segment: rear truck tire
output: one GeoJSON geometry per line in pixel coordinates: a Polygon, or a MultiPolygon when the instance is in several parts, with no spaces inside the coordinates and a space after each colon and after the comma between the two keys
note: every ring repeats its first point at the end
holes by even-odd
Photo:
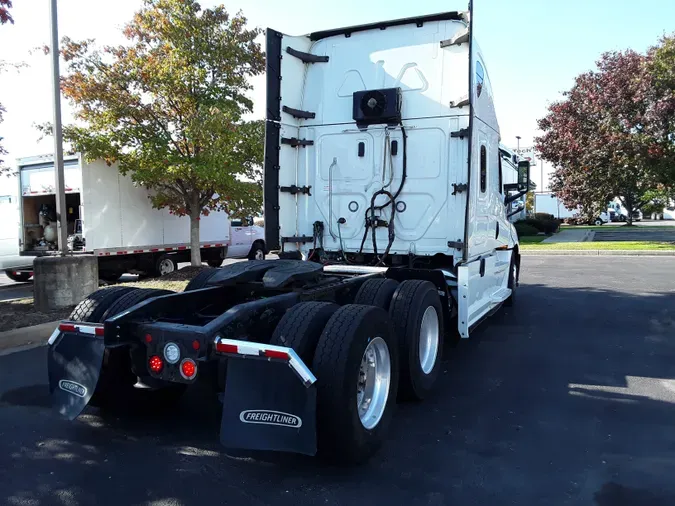
{"type": "Polygon", "coordinates": [[[112,287],[100,289],[90,295],[78,304],[70,315],[68,320],[80,322],[99,323],[101,318],[111,305],[119,298],[128,293],[139,289],[132,287],[112,287]]]}
{"type": "Polygon", "coordinates": [[[207,264],[212,268],[217,268],[221,266],[222,266],[224,259],[220,258],[216,259],[209,259],[207,260],[207,264]]]}
{"type": "Polygon", "coordinates": [[[218,271],[214,268],[209,268],[203,270],[196,275],[187,285],[184,291],[186,292],[200,289],[205,288],[207,283],[210,279],[218,271]]]}
{"type": "Polygon", "coordinates": [[[603,223],[602,219],[598,218],[594,221],[594,223],[596,226],[600,226],[604,224],[603,223]]]}
{"type": "Polygon", "coordinates": [[[161,277],[177,271],[177,264],[174,258],[170,255],[166,254],[162,254],[156,259],[155,264],[154,271],[155,275],[161,277]]]}
{"type": "Polygon", "coordinates": [[[280,320],[273,333],[269,344],[292,348],[308,367],[312,364],[316,347],[322,332],[330,318],[341,307],[336,304],[328,302],[303,302],[291,307],[280,320]]]}
{"type": "Polygon", "coordinates": [[[370,279],[361,285],[356,295],[354,302],[355,304],[376,306],[388,310],[394,293],[400,284],[396,281],[391,279],[370,279]]]}
{"type": "Polygon", "coordinates": [[[109,318],[129,309],[141,302],[154,297],[175,293],[170,290],[160,289],[141,289],[139,288],[126,293],[114,301],[108,308],[103,315],[100,321],[103,322],[109,318]]]}
{"type": "Polygon", "coordinates": [[[384,441],[395,408],[399,370],[398,344],[386,311],[379,307],[358,305],[346,305],[339,308],[330,318],[319,339],[315,353],[312,369],[317,378],[317,433],[319,454],[332,460],[348,463],[362,462],[374,454],[384,441]]]}
{"type": "Polygon", "coordinates": [[[507,287],[511,289],[511,295],[504,301],[504,305],[508,307],[514,306],[517,300],[518,274],[518,265],[516,261],[516,253],[514,250],[511,260],[509,270],[509,277],[507,287]]]}
{"type": "Polygon", "coordinates": [[[422,400],[432,391],[439,374],[444,342],[443,315],[441,303],[436,287],[431,282],[422,280],[406,280],[401,283],[393,296],[389,310],[389,315],[399,343],[400,367],[399,397],[403,400],[422,400]]]}
{"type": "Polygon", "coordinates": [[[5,273],[10,280],[17,282],[26,282],[32,277],[32,273],[28,272],[23,272],[10,270],[6,270],[5,273]]]}
{"type": "Polygon", "coordinates": [[[264,260],[266,255],[265,250],[264,243],[261,241],[255,241],[252,246],[250,251],[248,255],[248,260],[264,260]]]}

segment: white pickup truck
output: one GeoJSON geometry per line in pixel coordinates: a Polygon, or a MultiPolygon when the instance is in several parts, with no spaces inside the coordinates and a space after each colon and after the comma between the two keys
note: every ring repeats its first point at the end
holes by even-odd
{"type": "Polygon", "coordinates": [[[227,249],[227,258],[247,258],[250,260],[263,260],[267,252],[265,244],[265,235],[264,228],[254,224],[254,218],[250,217],[243,220],[235,219],[231,219],[230,243],[227,249]]]}

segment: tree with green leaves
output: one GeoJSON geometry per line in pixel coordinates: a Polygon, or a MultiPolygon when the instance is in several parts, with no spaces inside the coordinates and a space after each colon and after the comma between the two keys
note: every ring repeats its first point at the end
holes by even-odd
{"type": "Polygon", "coordinates": [[[192,265],[201,265],[199,231],[200,215],[223,209],[235,217],[261,211],[263,139],[264,127],[262,121],[245,121],[244,116],[252,111],[253,103],[245,94],[252,88],[248,78],[264,72],[264,54],[255,39],[261,31],[247,28],[246,19],[241,13],[230,15],[223,6],[203,10],[195,0],[144,0],[143,6],[123,30],[129,44],[97,49],[92,40],[78,41],[64,39],[61,52],[68,66],[68,74],[62,78],[62,92],[75,106],[75,115],[84,124],[64,127],[64,138],[89,159],[104,158],[109,164],[118,163],[121,173],[130,175],[133,181],[151,190],[151,201],[156,208],[168,208],[171,213],[190,218],[192,265]]]}

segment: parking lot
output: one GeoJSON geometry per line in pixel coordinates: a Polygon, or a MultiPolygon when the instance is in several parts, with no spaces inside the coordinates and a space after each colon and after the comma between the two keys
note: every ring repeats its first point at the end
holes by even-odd
{"type": "Polygon", "coordinates": [[[290,456],[228,455],[218,442],[220,405],[201,389],[189,392],[176,411],[129,416],[103,416],[92,408],[75,423],[61,421],[48,408],[45,348],[0,357],[0,504],[18,505],[135,504],[369,505],[390,504],[421,505],[539,505],[582,504],[607,506],[675,504],[675,327],[675,258],[629,257],[547,257],[525,256],[516,307],[503,309],[466,341],[448,349],[437,393],[423,403],[400,405],[387,443],[370,463],[356,468],[335,468],[318,459],[290,456]]]}

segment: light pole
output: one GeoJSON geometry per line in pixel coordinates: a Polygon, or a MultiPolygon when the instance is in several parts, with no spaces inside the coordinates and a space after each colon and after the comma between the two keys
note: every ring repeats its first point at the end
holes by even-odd
{"type": "Polygon", "coordinates": [[[51,36],[52,75],[53,93],[54,164],[55,170],[55,182],[58,247],[62,256],[66,256],[68,252],[67,245],[67,212],[65,194],[63,155],[60,90],[59,52],[57,8],[57,0],[50,0],[51,36]]]}
{"type": "Polygon", "coordinates": [[[520,144],[521,136],[516,136],[517,142],[517,149],[519,153],[520,150],[520,144]]]}

